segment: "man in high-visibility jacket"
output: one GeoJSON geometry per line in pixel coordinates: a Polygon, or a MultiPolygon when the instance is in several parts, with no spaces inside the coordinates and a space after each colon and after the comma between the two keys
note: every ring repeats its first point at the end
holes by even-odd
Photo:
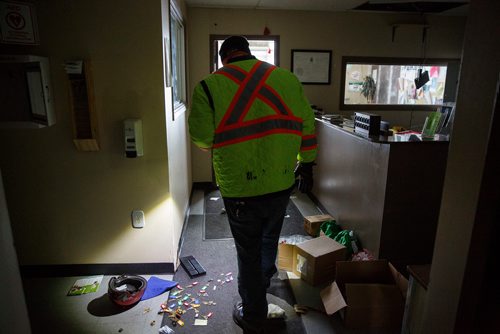
{"type": "Polygon", "coordinates": [[[314,128],[314,115],[297,78],[289,71],[258,60],[251,54],[247,39],[241,36],[231,36],[223,42],[219,54],[224,66],[201,81],[194,89],[189,118],[189,130],[193,142],[202,149],[212,151],[212,159],[217,183],[221,193],[236,246],[238,263],[238,291],[243,300],[234,307],[233,320],[246,331],[260,332],[268,313],[266,291],[276,270],[275,262],[279,237],[288,201],[297,179],[299,191],[308,192],[312,189],[312,169],[316,155],[317,146],[314,128]]]}

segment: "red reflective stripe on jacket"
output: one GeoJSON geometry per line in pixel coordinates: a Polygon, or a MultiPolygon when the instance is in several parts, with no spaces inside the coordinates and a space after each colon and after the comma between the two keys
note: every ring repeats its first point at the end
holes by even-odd
{"type": "Polygon", "coordinates": [[[315,149],[317,148],[317,139],[315,135],[304,135],[306,136],[302,136],[302,138],[301,151],[305,151],[315,149]]]}
{"type": "Polygon", "coordinates": [[[219,147],[232,143],[241,138],[253,139],[254,138],[260,137],[259,134],[284,133],[296,134],[297,136],[301,136],[302,124],[302,120],[299,121],[278,115],[273,115],[246,122],[242,125],[227,127],[226,126],[225,131],[215,134],[214,147],[219,147]]]}

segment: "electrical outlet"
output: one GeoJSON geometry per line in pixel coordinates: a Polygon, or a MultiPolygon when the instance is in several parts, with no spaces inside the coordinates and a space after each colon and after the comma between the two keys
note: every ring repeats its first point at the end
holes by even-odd
{"type": "Polygon", "coordinates": [[[132,226],[135,228],[141,228],[145,227],[145,219],[144,212],[141,210],[133,210],[131,215],[132,221],[132,226]]]}

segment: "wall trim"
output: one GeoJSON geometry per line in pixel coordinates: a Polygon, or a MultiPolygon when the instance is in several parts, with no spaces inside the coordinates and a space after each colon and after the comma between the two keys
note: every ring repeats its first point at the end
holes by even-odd
{"type": "Polygon", "coordinates": [[[173,263],[123,263],[119,264],[74,264],[52,265],[21,265],[20,268],[22,278],[39,277],[58,277],[77,276],[100,275],[139,274],[175,274],[174,265],[173,263]]]}

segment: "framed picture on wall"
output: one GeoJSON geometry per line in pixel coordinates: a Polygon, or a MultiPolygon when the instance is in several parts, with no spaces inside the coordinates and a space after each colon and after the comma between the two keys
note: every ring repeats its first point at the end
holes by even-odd
{"type": "Polygon", "coordinates": [[[298,78],[302,84],[306,84],[329,85],[331,77],[330,69],[331,67],[331,50],[310,50],[292,49],[292,54],[291,65],[292,71],[298,78]]]}

